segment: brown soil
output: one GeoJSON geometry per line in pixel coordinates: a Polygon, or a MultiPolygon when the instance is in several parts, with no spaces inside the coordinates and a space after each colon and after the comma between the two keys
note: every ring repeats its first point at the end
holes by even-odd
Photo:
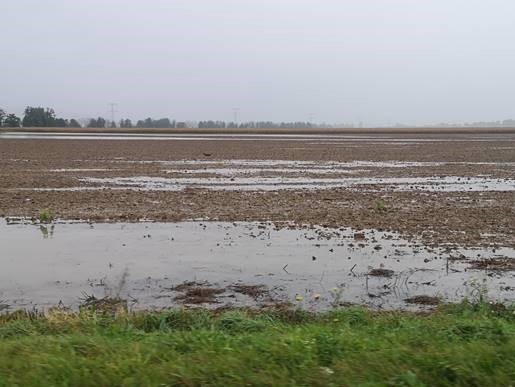
{"type": "Polygon", "coordinates": [[[515,178],[514,166],[507,164],[465,164],[469,162],[515,162],[515,136],[490,132],[491,139],[483,141],[480,136],[470,141],[472,135],[418,131],[407,131],[403,134],[388,134],[389,138],[402,139],[406,137],[424,140],[423,142],[381,144],[366,142],[330,145],[307,141],[238,141],[231,139],[216,141],[32,140],[0,140],[0,216],[37,216],[42,209],[49,209],[55,216],[65,219],[85,219],[98,222],[109,221],[135,221],[142,219],[161,221],[175,221],[196,218],[233,221],[252,220],[290,221],[339,227],[370,228],[398,231],[407,237],[416,236],[428,244],[501,245],[515,247],[515,192],[505,192],[362,192],[342,188],[317,191],[235,192],[188,189],[178,192],[117,190],[79,191],[32,191],[31,188],[55,188],[88,186],[78,179],[84,177],[165,176],[162,165],[152,162],[141,164],[126,161],[158,160],[205,159],[207,153],[212,160],[235,159],[317,160],[345,161],[362,160],[445,161],[466,163],[422,168],[388,168],[366,172],[373,176],[470,176],[485,175],[501,178],[515,178]],[[71,171],[59,173],[50,170],[63,168],[86,169],[108,169],[104,171],[71,171]],[[377,211],[377,202],[382,200],[387,211],[377,211]]]}
{"type": "Polygon", "coordinates": [[[418,295],[420,296],[416,296],[405,299],[404,301],[409,304],[430,305],[436,305],[440,304],[441,300],[437,297],[435,297],[424,295],[418,295]]]}
{"type": "Polygon", "coordinates": [[[392,270],[380,268],[374,268],[369,271],[368,275],[372,276],[381,277],[391,277],[394,275],[394,271],[392,270]]]}
{"type": "Polygon", "coordinates": [[[231,289],[238,293],[246,295],[256,300],[260,298],[269,296],[269,292],[267,288],[263,285],[252,285],[236,284],[231,287],[231,289]]]}
{"type": "Polygon", "coordinates": [[[226,291],[223,289],[215,288],[211,287],[209,283],[203,282],[201,283],[193,281],[189,281],[172,288],[172,290],[182,293],[175,297],[175,300],[181,303],[188,304],[208,304],[217,303],[216,296],[226,291]]]}
{"type": "Polygon", "coordinates": [[[472,262],[469,268],[479,270],[502,271],[515,271],[515,259],[509,258],[496,258],[494,259],[485,259],[479,260],[472,262]]]}

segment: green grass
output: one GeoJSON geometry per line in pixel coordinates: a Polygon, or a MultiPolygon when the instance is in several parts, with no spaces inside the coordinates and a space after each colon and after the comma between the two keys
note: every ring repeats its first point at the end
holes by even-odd
{"type": "Polygon", "coordinates": [[[39,218],[40,223],[50,223],[54,220],[54,216],[52,212],[48,209],[44,209],[39,212],[38,220],[39,218]]]}
{"type": "Polygon", "coordinates": [[[54,311],[45,317],[18,313],[0,317],[0,386],[71,386],[248,385],[290,386],[299,385],[328,386],[502,386],[515,385],[515,309],[464,303],[459,305],[441,307],[437,312],[430,314],[392,312],[374,313],[361,308],[350,308],[323,314],[311,314],[299,311],[246,312],[242,311],[214,312],[177,310],[158,313],[121,313],[115,316],[87,311],[75,314],[54,311]]]}
{"type": "Polygon", "coordinates": [[[384,201],[382,200],[377,200],[375,203],[375,210],[378,212],[387,212],[388,210],[388,209],[384,201]]]}

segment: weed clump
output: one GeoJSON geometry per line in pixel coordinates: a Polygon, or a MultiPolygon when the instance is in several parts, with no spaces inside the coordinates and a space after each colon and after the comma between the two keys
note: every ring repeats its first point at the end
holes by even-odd
{"type": "Polygon", "coordinates": [[[93,295],[84,294],[84,297],[81,304],[80,308],[81,310],[90,311],[96,312],[101,314],[105,314],[105,313],[114,315],[127,312],[128,308],[127,301],[120,298],[113,298],[109,297],[97,298],[93,295]]]}
{"type": "Polygon", "coordinates": [[[40,223],[50,223],[54,220],[54,216],[51,210],[47,209],[44,209],[39,212],[39,214],[38,219],[40,223]]]}
{"type": "Polygon", "coordinates": [[[375,201],[375,208],[376,212],[383,213],[384,213],[388,211],[388,209],[385,203],[382,199],[375,201]]]}

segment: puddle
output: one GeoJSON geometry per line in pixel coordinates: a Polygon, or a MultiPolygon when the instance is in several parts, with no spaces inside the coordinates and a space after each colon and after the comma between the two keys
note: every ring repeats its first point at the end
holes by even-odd
{"type": "MultiPolygon", "coordinates": [[[[55,191],[72,191],[110,189],[125,189],[159,191],[180,191],[186,188],[196,188],[216,190],[241,191],[313,190],[337,188],[346,188],[377,191],[410,191],[455,192],[515,191],[515,179],[494,178],[485,174],[472,177],[448,176],[388,177],[360,177],[348,176],[380,171],[385,169],[421,168],[421,174],[426,168],[457,164],[462,165],[515,166],[515,163],[489,163],[485,162],[471,163],[449,162],[356,161],[348,162],[324,161],[262,160],[177,160],[173,161],[157,160],[138,161],[117,159],[110,162],[120,164],[157,164],[163,167],[161,173],[177,176],[164,177],[148,176],[114,177],[82,177],[77,179],[86,186],[55,188],[22,188],[14,190],[55,191]],[[198,176],[202,174],[209,176],[198,176]]],[[[95,168],[93,169],[55,169],[51,172],[110,172],[118,169],[95,168]]]]}
{"type": "Polygon", "coordinates": [[[515,191],[515,179],[506,179],[483,177],[468,177],[446,176],[444,177],[396,178],[383,178],[371,179],[373,182],[368,181],[362,184],[368,185],[369,184],[382,185],[381,190],[392,191],[419,191],[442,192],[477,192],[498,191],[502,192],[515,191]]]}
{"type": "Polygon", "coordinates": [[[475,192],[498,191],[515,191],[515,179],[502,179],[483,177],[458,177],[454,176],[436,177],[396,177],[374,178],[356,178],[340,177],[336,178],[284,177],[280,176],[274,177],[257,176],[245,177],[233,173],[232,177],[198,177],[194,178],[186,177],[169,178],[144,176],[104,178],[80,178],[79,181],[89,184],[100,185],[99,190],[110,187],[154,191],[180,191],[186,188],[198,188],[216,190],[239,191],[265,191],[310,189],[315,190],[335,188],[351,188],[355,186],[362,186],[366,189],[381,191],[419,191],[442,192],[475,192]]]}
{"type": "Polygon", "coordinates": [[[309,173],[310,174],[353,174],[367,172],[370,170],[357,169],[349,170],[338,170],[326,168],[327,169],[319,168],[295,168],[290,168],[208,168],[186,169],[177,169],[163,170],[163,172],[174,174],[172,173],[193,174],[214,174],[227,177],[231,177],[237,175],[257,175],[265,173],[286,173],[290,174],[294,173],[303,174],[309,173]]]}
{"type": "MultiPolygon", "coordinates": [[[[356,171],[356,168],[374,168],[378,169],[387,168],[418,168],[437,167],[449,165],[474,166],[486,166],[515,167],[515,162],[438,162],[403,161],[391,160],[385,161],[363,160],[356,160],[348,162],[329,161],[283,160],[274,160],[228,159],[214,160],[199,159],[193,160],[189,159],[175,160],[126,160],[122,158],[116,158],[112,160],[107,159],[102,161],[123,164],[159,164],[167,167],[180,168],[188,168],[192,171],[210,168],[217,169],[226,169],[231,168],[240,169],[244,168],[257,169],[264,169],[269,168],[279,172],[282,169],[288,171],[292,169],[302,171],[307,170],[328,171],[325,173],[348,173],[351,171],[356,171]]],[[[73,160],[77,162],[98,162],[98,160],[73,160]]]]}
{"type": "MultiPolygon", "coordinates": [[[[117,160],[116,163],[146,163],[159,164],[167,167],[162,172],[170,174],[179,174],[184,176],[166,178],[145,176],[97,178],[85,177],[79,180],[85,183],[99,185],[103,187],[121,187],[133,189],[179,191],[187,187],[192,187],[217,190],[236,190],[259,191],[313,189],[347,188],[357,185],[371,185],[374,190],[405,191],[411,190],[455,192],[468,191],[515,191],[515,179],[497,179],[486,176],[477,176],[472,178],[455,176],[437,177],[335,177],[326,175],[349,175],[370,172],[374,169],[430,168],[453,164],[468,164],[455,162],[377,161],[354,161],[348,162],[326,161],[260,160],[232,159],[234,160],[209,160],[143,161],[117,160]],[[199,174],[215,175],[208,177],[198,177],[199,174]],[[301,176],[290,176],[296,174],[301,176]]],[[[470,163],[470,165],[484,165],[515,166],[515,163],[470,163]]]]}
{"type": "Polygon", "coordinates": [[[124,162],[143,163],[158,163],[168,165],[174,165],[183,166],[181,165],[198,166],[221,165],[225,167],[229,166],[263,168],[269,167],[280,168],[306,168],[327,169],[331,170],[336,169],[361,168],[363,167],[384,168],[426,167],[440,166],[447,164],[443,162],[427,162],[405,161],[377,161],[357,160],[349,162],[327,161],[284,160],[257,160],[235,159],[227,160],[188,160],[166,161],[126,161],[124,162]]]}
{"type": "Polygon", "coordinates": [[[44,225],[10,224],[1,219],[0,232],[1,259],[0,284],[0,304],[10,309],[46,308],[60,304],[76,308],[84,297],[93,295],[99,298],[108,295],[125,297],[135,309],[168,307],[189,302],[189,296],[199,297],[208,306],[261,306],[271,302],[291,302],[307,309],[321,310],[349,302],[377,308],[418,308],[405,300],[436,298],[448,301],[458,301],[485,289],[492,300],[512,303],[515,299],[515,276],[513,271],[489,270],[498,266],[480,264],[481,270],[470,269],[473,263],[487,259],[515,260],[515,250],[506,248],[482,250],[474,249],[445,250],[428,248],[402,239],[395,233],[368,230],[357,232],[350,229],[305,228],[277,228],[267,223],[180,222],[176,223],[91,224],[84,223],[44,225]]]}
{"type": "Polygon", "coordinates": [[[394,136],[382,134],[356,135],[350,134],[250,134],[215,133],[211,134],[195,133],[182,134],[174,133],[167,134],[157,133],[89,133],[85,132],[67,133],[49,132],[45,133],[35,132],[0,132],[0,139],[39,140],[150,140],[161,141],[165,140],[176,141],[288,141],[310,141],[317,140],[326,141],[331,145],[333,141],[356,142],[371,142],[410,143],[414,144],[421,143],[448,142],[495,142],[515,139],[515,136],[510,133],[484,135],[464,134],[458,134],[451,138],[445,136],[430,138],[410,138],[405,135],[394,136]]]}
{"type": "Polygon", "coordinates": [[[207,134],[169,134],[147,133],[125,133],[121,134],[113,133],[66,133],[50,132],[46,133],[32,132],[0,132],[0,139],[31,139],[66,140],[70,139],[75,140],[149,140],[198,141],[225,141],[229,140],[246,141],[312,141],[313,139],[330,140],[330,139],[352,141],[369,141],[375,137],[350,135],[312,134],[232,134],[225,133],[207,134]]]}
{"type": "Polygon", "coordinates": [[[77,172],[104,172],[116,170],[117,169],[105,168],[62,168],[58,169],[51,169],[48,171],[58,173],[77,172]]]}

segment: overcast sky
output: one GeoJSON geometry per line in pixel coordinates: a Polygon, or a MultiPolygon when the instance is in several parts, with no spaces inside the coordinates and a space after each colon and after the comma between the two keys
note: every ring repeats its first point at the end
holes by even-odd
{"type": "Polygon", "coordinates": [[[453,121],[495,120],[515,117],[515,0],[144,0],[1,0],[0,107],[20,114],[26,105],[54,107],[59,116],[81,118],[100,115],[108,117],[108,102],[119,102],[117,118],[171,117],[180,120],[218,119],[232,120],[234,107],[239,107],[241,120],[307,120],[311,113],[318,122],[363,122],[369,126],[400,122],[419,124],[453,121]]]}

